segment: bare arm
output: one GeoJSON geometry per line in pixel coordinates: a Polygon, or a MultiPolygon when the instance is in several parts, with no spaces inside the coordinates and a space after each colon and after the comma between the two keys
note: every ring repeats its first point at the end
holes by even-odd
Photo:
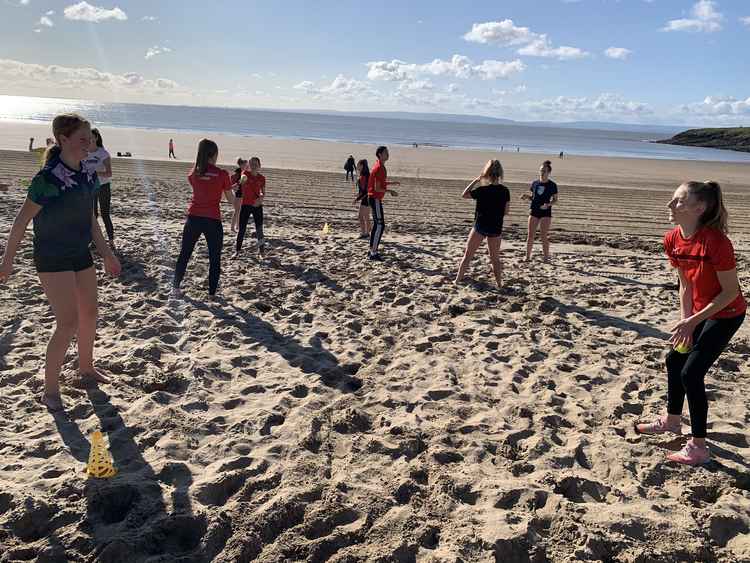
{"type": "Polygon", "coordinates": [[[467,185],[462,194],[462,198],[467,199],[471,199],[470,191],[471,193],[471,191],[481,179],[480,177],[476,177],[472,182],[467,185]]]}
{"type": "Polygon", "coordinates": [[[689,281],[686,277],[683,271],[678,268],[677,270],[680,283],[679,294],[681,309],[681,319],[688,319],[692,314],[692,287],[689,281]]]}
{"type": "Polygon", "coordinates": [[[503,215],[507,215],[509,214],[510,206],[510,200],[508,200],[505,205],[505,207],[503,215]]]}
{"type": "Polygon", "coordinates": [[[111,157],[107,157],[103,162],[105,169],[105,174],[108,178],[112,176],[111,157]]]}
{"type": "Polygon", "coordinates": [[[231,189],[230,190],[226,190],[223,192],[227,202],[231,205],[234,205],[235,201],[235,197],[231,189]]]}
{"type": "Polygon", "coordinates": [[[0,281],[9,276],[12,270],[12,266],[17,250],[24,235],[29,222],[41,211],[42,207],[27,198],[21,207],[13,223],[8,239],[0,268],[0,281]]]}
{"type": "Polygon", "coordinates": [[[717,271],[716,274],[722,289],[720,293],[705,307],[700,311],[693,315],[693,321],[697,324],[707,319],[713,315],[721,311],[737,298],[740,291],[738,278],[736,269],[724,271],[717,271]]]}

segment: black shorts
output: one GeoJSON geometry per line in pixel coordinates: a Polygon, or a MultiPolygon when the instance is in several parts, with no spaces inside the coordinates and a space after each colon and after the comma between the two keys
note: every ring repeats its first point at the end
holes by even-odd
{"type": "Polygon", "coordinates": [[[361,207],[369,207],[369,198],[366,196],[360,200],[360,203],[361,207]]]}
{"type": "Polygon", "coordinates": [[[238,188],[238,189],[235,190],[234,194],[236,198],[241,198],[242,196],[242,190],[238,188]]]}
{"type": "Polygon", "coordinates": [[[474,229],[477,233],[483,236],[488,238],[492,238],[501,237],[502,233],[497,231],[493,229],[489,229],[483,228],[475,224],[474,229]]]}
{"type": "Polygon", "coordinates": [[[552,210],[550,209],[544,209],[546,210],[538,209],[533,209],[531,210],[530,211],[530,216],[532,216],[539,219],[547,217],[551,218],[552,216],[552,210]]]}
{"type": "Polygon", "coordinates": [[[35,266],[38,273],[51,273],[71,271],[76,272],[86,270],[94,265],[93,259],[90,252],[88,250],[74,257],[56,257],[38,256],[35,252],[34,257],[35,266]]]}

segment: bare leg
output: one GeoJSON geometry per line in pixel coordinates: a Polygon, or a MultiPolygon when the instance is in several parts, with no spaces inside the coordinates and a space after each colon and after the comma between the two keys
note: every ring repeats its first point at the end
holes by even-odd
{"type": "Polygon", "coordinates": [[[78,308],[78,341],[79,363],[79,375],[89,378],[101,383],[107,383],[108,379],[96,371],[93,365],[93,352],[96,333],[96,326],[98,315],[97,296],[97,280],[95,268],[93,267],[76,273],[76,289],[78,308]]]}
{"type": "Polygon", "coordinates": [[[234,204],[234,212],[232,217],[231,228],[231,232],[236,232],[238,228],[239,224],[240,209],[242,204],[242,198],[236,198],[234,204]]]}
{"type": "Polygon", "coordinates": [[[487,241],[489,252],[492,269],[499,289],[502,286],[502,264],[500,256],[501,237],[488,237],[487,241]]]}
{"type": "Polygon", "coordinates": [[[473,227],[468,238],[464,255],[460,263],[458,272],[456,277],[454,283],[459,283],[463,278],[470,262],[480,245],[484,237],[478,233],[473,227]]]}
{"type": "Polygon", "coordinates": [[[45,376],[43,402],[54,411],[62,408],[59,385],[59,374],[69,346],[77,330],[78,321],[77,316],[76,281],[74,272],[39,273],[40,281],[55,317],[56,325],[47,347],[46,353],[45,376]]]}
{"type": "Polygon", "coordinates": [[[551,223],[551,217],[545,217],[540,219],[540,231],[542,242],[543,252],[545,261],[549,261],[550,257],[550,253],[549,234],[551,223]]]}
{"type": "Polygon", "coordinates": [[[527,263],[530,260],[535,236],[537,227],[539,222],[539,219],[529,214],[528,223],[527,246],[525,261],[526,259],[527,263]]]}

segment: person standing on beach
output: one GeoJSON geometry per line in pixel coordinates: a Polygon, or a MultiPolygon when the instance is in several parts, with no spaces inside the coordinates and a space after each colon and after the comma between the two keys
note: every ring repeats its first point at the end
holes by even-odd
{"type": "Polygon", "coordinates": [[[702,464],[710,461],[710,452],[706,444],[708,403],[704,383],[705,376],[744,321],[747,307],[739,283],[733,246],[726,234],[728,230],[728,214],[724,205],[720,186],[715,181],[691,182],[680,185],[668,205],[670,220],[677,227],[665,234],[664,248],[671,264],[678,272],[680,283],[680,321],[672,327],[670,342],[674,347],[666,356],[666,366],[668,379],[667,414],[653,422],[636,424],[636,432],[643,434],[660,434],[668,432],[681,436],[681,417],[685,396],[687,396],[692,436],[682,450],[667,456],[670,461],[691,465],[702,464]]]}
{"type": "Polygon", "coordinates": [[[240,181],[242,174],[246,169],[248,161],[239,156],[236,161],[237,165],[231,177],[231,181],[234,192],[235,199],[234,202],[234,210],[232,218],[231,229],[232,232],[236,232],[238,228],[239,222],[240,211],[242,200],[242,190],[240,185],[240,181]]]}
{"type": "Polygon", "coordinates": [[[458,272],[454,283],[458,284],[462,281],[471,260],[484,239],[486,238],[490,257],[491,265],[498,287],[502,286],[502,265],[500,255],[500,248],[504,216],[509,213],[510,193],[507,187],[500,183],[504,174],[502,166],[499,160],[489,160],[484,168],[480,176],[473,180],[464,190],[462,197],[466,199],[470,198],[476,200],[475,217],[475,224],[469,234],[464,255],[460,263],[458,272]]]}
{"type": "Polygon", "coordinates": [[[91,130],[92,136],[91,143],[88,156],[84,162],[85,166],[90,168],[96,172],[99,180],[100,186],[95,195],[94,200],[94,216],[98,217],[100,208],[103,222],[107,233],[110,246],[114,247],[114,233],[113,224],[111,218],[111,180],[112,176],[111,159],[110,155],[107,150],[103,147],[103,141],[100,132],[96,128],[91,130]]]}
{"type": "Polygon", "coordinates": [[[355,160],[353,156],[349,154],[349,156],[345,163],[344,168],[346,172],[346,180],[349,180],[350,176],[352,181],[354,181],[355,160]]]}
{"type": "Polygon", "coordinates": [[[400,182],[388,182],[385,163],[389,158],[389,152],[386,146],[379,146],[376,151],[377,161],[372,170],[368,179],[368,197],[373,217],[373,224],[370,236],[370,247],[368,255],[368,260],[381,260],[380,256],[378,252],[379,245],[385,228],[382,200],[387,192],[394,196],[399,195],[393,190],[388,189],[388,185],[400,185],[400,182]]]}
{"type": "Polygon", "coordinates": [[[176,159],[176,156],[174,150],[174,142],[172,138],[170,138],[169,143],[169,158],[172,159],[172,158],[176,159]]]}
{"type": "Polygon", "coordinates": [[[195,164],[187,178],[192,188],[193,196],[188,209],[188,214],[183,231],[180,253],[176,264],[173,285],[178,292],[196,243],[202,234],[206,238],[209,254],[209,296],[215,296],[219,282],[221,270],[221,254],[223,242],[223,229],[220,208],[222,193],[230,205],[235,205],[231,187],[231,182],[228,172],[217,167],[218,149],[216,143],[208,139],[203,139],[199,142],[195,164]]]}
{"type": "Polygon", "coordinates": [[[365,158],[357,162],[357,169],[359,176],[357,184],[358,190],[358,194],[353,202],[355,206],[359,203],[359,208],[358,217],[360,229],[360,238],[369,238],[371,228],[369,218],[368,182],[370,174],[368,162],[365,158]]]}
{"type": "Polygon", "coordinates": [[[91,140],[91,129],[88,121],[76,114],[63,114],[55,117],[51,125],[56,143],[47,150],[43,167],[31,181],[26,198],[13,223],[0,266],[0,282],[7,280],[12,273],[14,258],[29,222],[33,220],[34,238],[34,262],[40,282],[55,317],[56,325],[47,347],[44,375],[44,390],[40,401],[51,411],[63,410],[59,384],[59,376],[70,342],[77,336],[79,377],[105,384],[109,381],[93,367],[93,356],[97,317],[97,276],[89,246],[92,241],[103,258],[105,273],[116,277],[121,271],[120,263],[107,244],[93,215],[93,199],[99,184],[96,172],[84,166],[91,140]]]}
{"type": "Polygon", "coordinates": [[[539,171],[539,180],[535,180],[532,184],[528,194],[522,194],[522,199],[530,201],[530,212],[528,220],[527,248],[525,262],[530,261],[532,251],[537,228],[539,225],[545,262],[550,261],[549,240],[549,233],[551,225],[552,207],[558,200],[558,189],[556,183],[550,179],[552,168],[550,160],[545,160],[542,164],[539,171]]]}
{"type": "Polygon", "coordinates": [[[260,157],[254,156],[249,161],[249,169],[243,171],[240,183],[242,194],[242,204],[240,212],[239,225],[236,241],[236,249],[233,258],[239,257],[241,250],[250,216],[252,214],[255,225],[259,256],[263,256],[265,244],[263,230],[263,203],[266,192],[266,178],[260,173],[261,165],[260,157]]]}
{"type": "Polygon", "coordinates": [[[34,148],[33,145],[34,141],[34,137],[31,137],[29,141],[29,146],[28,148],[29,152],[35,153],[38,157],[40,169],[44,166],[46,152],[50,147],[54,145],[54,140],[51,138],[46,138],[45,147],[40,147],[34,148]]]}

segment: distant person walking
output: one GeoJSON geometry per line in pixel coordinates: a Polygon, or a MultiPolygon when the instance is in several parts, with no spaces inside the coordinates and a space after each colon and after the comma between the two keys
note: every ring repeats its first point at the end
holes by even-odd
{"type": "Polygon", "coordinates": [[[346,172],[346,180],[349,180],[350,176],[352,181],[354,181],[355,159],[351,154],[344,164],[344,168],[346,172]]]}
{"type": "Polygon", "coordinates": [[[560,159],[564,159],[564,152],[562,151],[560,151],[559,156],[560,159]]]}
{"type": "Polygon", "coordinates": [[[358,205],[359,209],[358,214],[358,218],[360,229],[360,238],[368,238],[370,235],[371,227],[369,217],[368,183],[370,174],[368,162],[365,158],[357,163],[357,168],[359,175],[357,183],[358,193],[354,201],[354,205],[358,205]]]}
{"type": "Polygon", "coordinates": [[[550,260],[549,241],[549,233],[551,225],[552,207],[558,200],[558,189],[556,183],[550,179],[552,168],[550,160],[545,160],[539,170],[539,179],[532,183],[528,194],[522,194],[522,199],[530,201],[530,211],[528,221],[527,248],[525,262],[530,260],[537,228],[540,228],[544,258],[545,262],[550,260]]]}
{"type": "Polygon", "coordinates": [[[98,310],[96,270],[89,247],[92,240],[103,258],[105,273],[115,277],[122,271],[119,261],[107,245],[93,216],[92,203],[98,181],[95,172],[81,163],[87,157],[91,133],[89,122],[75,114],[63,114],[55,117],[51,125],[56,143],[46,151],[44,167],[31,180],[26,198],[13,222],[0,266],[0,284],[12,275],[14,258],[29,222],[33,220],[33,258],[40,282],[55,317],[55,328],[47,346],[44,373],[44,390],[40,401],[51,411],[63,410],[59,381],[59,375],[73,337],[77,338],[79,375],[92,382],[107,383],[108,379],[94,368],[93,358],[98,310]]]}
{"type": "Polygon", "coordinates": [[[385,227],[382,200],[386,193],[397,196],[397,192],[388,188],[389,185],[400,185],[400,182],[387,182],[387,172],[385,164],[389,158],[389,153],[388,148],[384,146],[379,146],[376,151],[377,161],[372,170],[368,179],[368,198],[373,217],[373,224],[370,236],[370,247],[368,255],[368,260],[380,260],[381,258],[378,252],[379,246],[385,227]]]}
{"type": "Polygon", "coordinates": [[[678,272],[680,283],[680,321],[673,327],[670,342],[674,347],[666,356],[666,367],[668,379],[667,402],[667,414],[650,423],[636,424],[636,432],[644,434],[682,434],[681,418],[685,397],[687,396],[692,437],[681,450],[666,456],[670,461],[690,465],[704,464],[710,460],[710,452],[706,444],[708,404],[704,381],[707,372],[718,359],[744,321],[747,306],[739,284],[734,249],[728,237],[728,214],[724,204],[720,186],[715,182],[691,182],[679,186],[668,205],[670,220],[677,227],[664,235],[664,248],[671,264],[678,272]]]}
{"type": "Polygon", "coordinates": [[[234,200],[229,173],[215,166],[218,156],[218,148],[215,142],[208,139],[203,139],[199,142],[195,164],[188,177],[193,194],[188,210],[188,215],[183,230],[181,250],[176,264],[173,285],[178,292],[196,244],[201,235],[205,236],[209,254],[209,296],[215,296],[218,287],[221,270],[221,254],[223,242],[223,229],[220,208],[220,202],[223,193],[228,203],[234,205],[234,200]]]}
{"type": "Polygon", "coordinates": [[[93,204],[94,216],[98,218],[100,209],[107,234],[110,246],[114,246],[114,230],[111,218],[111,182],[112,176],[111,159],[110,155],[103,145],[102,137],[98,129],[91,129],[92,137],[88,156],[83,164],[96,172],[99,180],[100,186],[95,195],[93,204]]]}
{"type": "Polygon", "coordinates": [[[255,156],[249,159],[248,169],[243,171],[240,183],[242,194],[242,204],[240,212],[239,224],[236,242],[236,249],[233,258],[237,258],[240,254],[250,216],[252,215],[254,221],[259,255],[263,256],[265,244],[263,226],[263,204],[266,193],[266,178],[260,173],[261,163],[259,157],[255,156]]]}
{"type": "Polygon", "coordinates": [[[169,157],[170,159],[174,158],[175,159],[177,158],[174,151],[174,142],[172,138],[170,138],[169,143],[169,157]]]}
{"type": "Polygon", "coordinates": [[[491,265],[498,287],[502,286],[502,265],[500,255],[500,250],[504,216],[509,213],[510,195],[508,188],[501,183],[503,176],[503,169],[499,160],[489,160],[484,168],[480,176],[473,180],[464,190],[462,197],[466,199],[470,198],[476,200],[475,215],[475,223],[469,234],[464,255],[460,263],[458,272],[454,283],[461,283],[471,260],[484,239],[486,238],[489,252],[491,265]]]}
{"type": "Polygon", "coordinates": [[[45,159],[45,154],[48,149],[52,147],[55,143],[52,138],[46,138],[45,147],[40,147],[34,148],[33,145],[34,141],[34,137],[30,137],[28,149],[31,152],[36,154],[38,159],[40,168],[44,167],[45,159]]]}

